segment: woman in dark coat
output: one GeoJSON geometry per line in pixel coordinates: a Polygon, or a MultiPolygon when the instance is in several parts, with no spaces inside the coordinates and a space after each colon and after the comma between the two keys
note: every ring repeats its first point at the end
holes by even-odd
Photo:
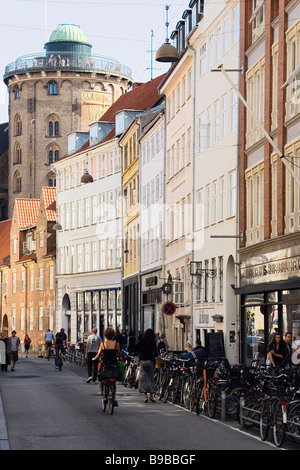
{"type": "Polygon", "coordinates": [[[154,363],[155,359],[157,356],[157,351],[154,331],[151,329],[147,329],[144,334],[142,338],[139,342],[137,346],[137,354],[139,355],[140,363],[139,393],[140,392],[145,394],[145,403],[149,402],[148,401],[148,392],[150,395],[150,401],[154,402],[154,395],[156,392],[156,387],[154,377],[155,370],[154,363]]]}

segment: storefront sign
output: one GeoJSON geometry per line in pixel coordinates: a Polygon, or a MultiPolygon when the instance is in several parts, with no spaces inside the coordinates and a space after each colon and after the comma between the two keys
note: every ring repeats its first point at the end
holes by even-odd
{"type": "Polygon", "coordinates": [[[242,262],[240,268],[240,285],[243,286],[255,283],[262,283],[290,279],[294,277],[299,277],[300,273],[300,256],[295,256],[287,258],[283,258],[283,252],[277,252],[269,255],[267,253],[260,258],[250,258],[242,262]]]}

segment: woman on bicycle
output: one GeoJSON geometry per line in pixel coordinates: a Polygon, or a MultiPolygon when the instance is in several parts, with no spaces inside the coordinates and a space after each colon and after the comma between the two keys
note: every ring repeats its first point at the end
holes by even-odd
{"type": "MultiPolygon", "coordinates": [[[[104,380],[105,376],[105,370],[111,366],[118,366],[118,359],[122,360],[121,359],[121,354],[120,347],[118,342],[114,340],[115,332],[113,328],[107,327],[104,332],[105,341],[101,343],[97,355],[91,360],[97,360],[100,356],[100,363],[101,363],[98,375],[100,392],[99,395],[102,396],[103,394],[102,380],[104,380]]],[[[114,396],[114,406],[118,406],[116,399],[114,396]]]]}

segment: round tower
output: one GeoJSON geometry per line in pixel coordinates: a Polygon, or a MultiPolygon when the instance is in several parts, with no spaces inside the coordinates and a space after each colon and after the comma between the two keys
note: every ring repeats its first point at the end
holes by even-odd
{"type": "Polygon", "coordinates": [[[51,170],[51,164],[67,153],[67,135],[75,131],[88,131],[91,123],[97,121],[112,103],[131,86],[132,80],[131,70],[114,59],[92,54],[92,48],[79,26],[70,24],[61,24],[52,33],[48,41],[44,46],[44,52],[21,56],[5,68],[4,81],[9,91],[9,144],[8,167],[9,174],[8,195],[8,217],[11,217],[15,198],[39,198],[42,186],[55,185],[55,175],[51,170]]]}

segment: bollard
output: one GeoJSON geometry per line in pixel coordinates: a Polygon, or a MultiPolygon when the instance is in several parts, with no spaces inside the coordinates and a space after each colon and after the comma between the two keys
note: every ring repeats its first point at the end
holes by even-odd
{"type": "Polygon", "coordinates": [[[221,393],[221,420],[224,421],[226,420],[226,393],[227,392],[223,391],[221,393]]]}

